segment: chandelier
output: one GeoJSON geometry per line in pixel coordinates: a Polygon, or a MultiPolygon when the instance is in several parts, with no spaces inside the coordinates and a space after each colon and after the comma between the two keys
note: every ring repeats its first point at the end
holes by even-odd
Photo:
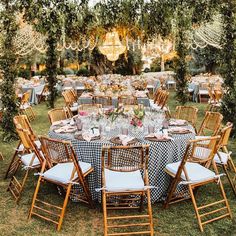
{"type": "Polygon", "coordinates": [[[204,24],[199,27],[195,27],[192,33],[191,38],[191,45],[190,45],[192,49],[203,48],[204,48],[208,45],[221,49],[221,38],[223,34],[223,25],[221,17],[218,13],[217,15],[214,16],[212,21],[204,24]]]}
{"type": "Polygon", "coordinates": [[[174,50],[174,42],[170,38],[166,38],[164,39],[159,35],[158,37],[153,39],[142,46],[142,50],[143,58],[144,61],[151,61],[156,58],[158,57],[161,58],[161,70],[163,71],[165,70],[164,65],[165,61],[173,58],[176,56],[176,52],[174,50]]]}
{"type": "Polygon", "coordinates": [[[127,48],[126,46],[122,45],[122,44],[119,38],[118,32],[115,30],[114,30],[111,32],[106,33],[105,40],[102,45],[98,47],[101,53],[106,56],[108,60],[114,62],[117,60],[118,60],[119,56],[125,52],[127,48]]]}

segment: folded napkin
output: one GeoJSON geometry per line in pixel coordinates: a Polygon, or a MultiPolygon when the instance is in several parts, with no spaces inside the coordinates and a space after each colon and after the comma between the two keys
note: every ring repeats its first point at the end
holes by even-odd
{"type": "Polygon", "coordinates": [[[122,145],[126,146],[129,142],[133,140],[135,138],[126,135],[122,135],[122,134],[118,136],[122,143],[122,145]]]}
{"type": "Polygon", "coordinates": [[[151,134],[146,135],[146,138],[156,138],[158,140],[173,140],[173,138],[169,136],[168,135],[168,134],[153,133],[149,133],[151,134]]]}
{"type": "Polygon", "coordinates": [[[175,120],[170,120],[170,123],[169,124],[173,126],[178,125],[186,125],[186,120],[177,119],[175,120]]]}
{"type": "Polygon", "coordinates": [[[170,129],[169,128],[169,132],[177,132],[181,133],[184,132],[182,133],[187,132],[192,132],[190,129],[181,127],[175,127],[170,129]]]}
{"type": "Polygon", "coordinates": [[[69,119],[65,119],[67,120],[62,120],[53,122],[52,124],[53,126],[60,125],[65,125],[70,123],[72,121],[69,119]]]}
{"type": "Polygon", "coordinates": [[[89,93],[83,93],[81,96],[81,98],[89,98],[93,97],[93,94],[89,93]]]}
{"type": "Polygon", "coordinates": [[[64,126],[54,130],[54,132],[59,133],[67,133],[76,131],[78,129],[75,127],[70,125],[66,125],[64,126]]]}
{"type": "Polygon", "coordinates": [[[146,92],[142,91],[136,91],[135,96],[138,97],[142,98],[147,97],[146,92]]]}
{"type": "Polygon", "coordinates": [[[87,131],[83,133],[82,134],[83,139],[88,142],[89,142],[93,139],[91,138],[98,137],[100,134],[99,129],[92,129],[94,130],[87,131]]]}

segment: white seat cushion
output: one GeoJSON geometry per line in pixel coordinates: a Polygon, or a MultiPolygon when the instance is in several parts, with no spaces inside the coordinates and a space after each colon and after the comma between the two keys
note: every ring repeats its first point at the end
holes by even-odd
{"type": "Polygon", "coordinates": [[[74,89],[79,90],[85,90],[85,87],[83,86],[76,86],[76,88],[74,89]]]}
{"type": "Polygon", "coordinates": [[[72,106],[74,107],[70,107],[70,109],[73,113],[74,112],[78,110],[78,106],[72,106]]]}
{"type": "MultiPolygon", "coordinates": [[[[216,176],[214,172],[204,167],[197,163],[186,162],[185,166],[187,174],[189,178],[189,181],[196,182],[201,182],[207,180],[212,179],[216,176]]],[[[176,175],[177,171],[181,162],[180,160],[179,162],[168,164],[165,169],[174,175],[176,175]]],[[[186,178],[184,173],[182,170],[181,176],[182,180],[186,180],[186,178]]]]}
{"type": "MultiPolygon", "coordinates": [[[[68,162],[70,163],[60,163],[43,173],[44,178],[50,180],[66,184],[69,183],[72,173],[72,172],[74,169],[74,163],[72,162],[68,162]]],[[[83,162],[79,162],[80,168],[81,166],[82,173],[86,173],[91,167],[91,164],[83,162]]],[[[78,177],[77,173],[76,171],[73,180],[74,180],[78,177]]]]}
{"type": "Polygon", "coordinates": [[[218,154],[216,154],[215,153],[214,160],[217,164],[225,164],[223,165],[227,164],[229,158],[229,154],[227,153],[222,152],[218,152],[218,154]],[[219,153],[220,157],[218,155],[219,153]]]}
{"type": "Polygon", "coordinates": [[[32,165],[30,165],[30,163],[33,157],[34,157],[34,153],[29,153],[31,154],[27,154],[20,157],[21,160],[24,166],[30,166],[34,167],[35,166],[40,165],[40,163],[36,155],[33,161],[32,165]]]}
{"type": "Polygon", "coordinates": [[[130,172],[122,172],[105,169],[105,179],[106,185],[105,187],[108,192],[117,192],[136,191],[143,190],[144,188],[144,182],[142,178],[141,173],[139,170],[130,172]]]}

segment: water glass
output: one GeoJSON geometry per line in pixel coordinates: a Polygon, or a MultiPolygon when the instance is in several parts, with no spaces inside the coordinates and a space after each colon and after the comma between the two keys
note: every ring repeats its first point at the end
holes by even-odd
{"type": "Polygon", "coordinates": [[[153,125],[148,125],[148,133],[150,134],[155,132],[155,126],[153,125]]]}

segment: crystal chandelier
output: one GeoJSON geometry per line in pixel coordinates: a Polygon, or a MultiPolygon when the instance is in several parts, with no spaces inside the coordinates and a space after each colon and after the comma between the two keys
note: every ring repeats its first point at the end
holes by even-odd
{"type": "Polygon", "coordinates": [[[105,40],[102,45],[98,47],[101,53],[106,56],[108,60],[114,62],[117,60],[118,60],[119,56],[125,52],[127,48],[123,45],[122,44],[119,38],[118,32],[115,30],[114,30],[111,32],[106,33],[105,40]]]}
{"type": "Polygon", "coordinates": [[[192,33],[191,38],[191,45],[190,45],[192,49],[203,48],[204,48],[208,45],[221,49],[221,38],[223,34],[223,25],[222,20],[220,15],[218,14],[213,17],[213,21],[209,22],[206,23],[198,27],[195,27],[192,33]]]}
{"type": "Polygon", "coordinates": [[[154,59],[158,57],[161,58],[161,70],[164,71],[165,69],[164,64],[167,59],[171,59],[176,56],[176,54],[174,50],[174,41],[168,38],[163,39],[160,35],[156,38],[155,38],[148,42],[144,45],[142,47],[143,60],[149,61],[154,59]]]}

